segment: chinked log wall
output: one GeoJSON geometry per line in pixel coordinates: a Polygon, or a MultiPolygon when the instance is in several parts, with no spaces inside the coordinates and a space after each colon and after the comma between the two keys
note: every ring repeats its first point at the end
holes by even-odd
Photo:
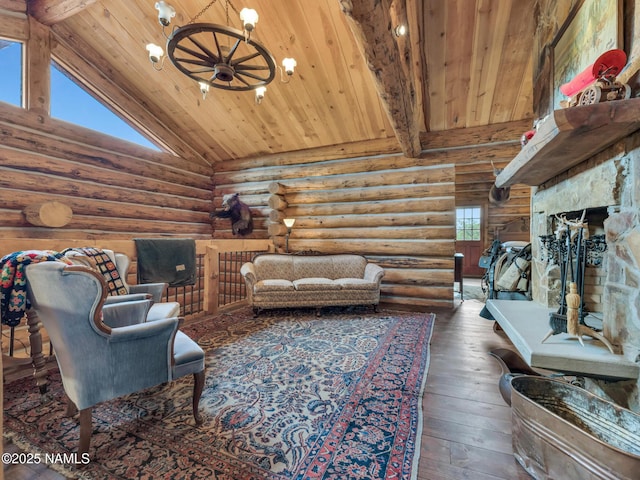
{"type": "Polygon", "coordinates": [[[211,224],[209,216],[212,206],[211,167],[187,161],[166,153],[156,152],[76,126],[15,107],[3,106],[0,110],[0,206],[2,218],[0,233],[2,237],[26,238],[123,239],[160,236],[211,239],[211,224]],[[72,221],[60,228],[50,229],[34,227],[28,223],[23,211],[27,206],[52,201],[60,202],[73,210],[72,221]]]}
{"type": "MultiPolygon", "coordinates": [[[[326,158],[331,155],[327,151],[324,159],[299,153],[223,163],[215,166],[216,197],[233,192],[240,192],[240,198],[252,207],[260,229],[253,234],[271,236],[278,251],[284,251],[284,233],[283,218],[290,217],[297,219],[288,244],[291,252],[314,251],[322,253],[360,253],[386,269],[382,290],[383,302],[388,303],[424,306],[450,306],[453,299],[453,270],[455,205],[454,168],[452,164],[408,158],[398,155],[359,156],[348,158],[326,158]]],[[[216,221],[214,237],[228,235],[226,222],[216,221]]],[[[379,152],[387,149],[384,145],[378,145],[379,152]]]]}
{"type": "MultiPolygon", "coordinates": [[[[214,164],[215,204],[219,210],[224,194],[239,193],[241,200],[249,205],[254,216],[254,231],[250,238],[272,238],[277,249],[284,251],[286,229],[281,221],[288,217],[297,219],[288,243],[291,252],[312,250],[324,253],[349,252],[363,254],[386,269],[382,287],[383,302],[422,306],[451,306],[453,299],[453,255],[455,251],[455,205],[487,205],[489,188],[493,182],[492,158],[498,169],[507,164],[520,149],[519,136],[530,127],[530,120],[488,127],[427,134],[422,143],[431,147],[423,152],[420,159],[411,159],[398,154],[395,140],[380,140],[214,164]]],[[[490,244],[493,230],[513,220],[529,216],[529,186],[513,188],[511,200],[503,206],[489,208],[489,231],[485,243],[490,244]]],[[[224,218],[214,221],[214,238],[232,238],[230,222],[224,218]]]]}

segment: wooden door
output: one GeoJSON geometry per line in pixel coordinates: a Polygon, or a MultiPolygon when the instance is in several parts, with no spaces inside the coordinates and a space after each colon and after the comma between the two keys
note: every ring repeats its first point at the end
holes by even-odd
{"type": "Polygon", "coordinates": [[[462,273],[464,277],[481,277],[486,273],[484,269],[478,267],[478,261],[484,249],[482,234],[484,230],[484,215],[482,215],[483,209],[479,206],[470,206],[456,208],[456,252],[464,254],[462,273]]]}

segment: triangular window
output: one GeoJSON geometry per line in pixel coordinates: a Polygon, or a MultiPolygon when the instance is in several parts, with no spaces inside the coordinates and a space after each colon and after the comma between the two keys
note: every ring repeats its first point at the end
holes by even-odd
{"type": "Polygon", "coordinates": [[[0,101],[5,102],[22,108],[22,44],[19,42],[0,39],[0,71],[3,73],[0,76],[0,101]]]}
{"type": "Polygon", "coordinates": [[[91,129],[156,150],[160,149],[148,140],[123,120],[88,93],[73,80],[52,61],[51,68],[51,116],[87,128],[91,129]]]}

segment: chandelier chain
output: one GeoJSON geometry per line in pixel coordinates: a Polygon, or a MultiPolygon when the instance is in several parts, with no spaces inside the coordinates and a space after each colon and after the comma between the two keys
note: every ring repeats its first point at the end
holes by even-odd
{"type": "MultiPolygon", "coordinates": [[[[192,24],[202,16],[211,6],[215,4],[217,0],[213,0],[199,11],[187,24],[192,24]]],[[[239,14],[235,6],[231,2],[230,0],[225,0],[225,7],[226,21],[227,27],[229,24],[229,12],[228,10],[229,4],[236,14],[239,14]]]]}

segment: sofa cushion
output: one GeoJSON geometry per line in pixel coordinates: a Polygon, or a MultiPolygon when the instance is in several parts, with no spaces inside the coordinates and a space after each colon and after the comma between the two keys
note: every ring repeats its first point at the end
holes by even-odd
{"type": "Polygon", "coordinates": [[[340,278],[335,280],[335,283],[339,285],[341,289],[360,290],[364,290],[375,291],[379,288],[377,283],[372,283],[371,281],[359,278],[340,278]]]}
{"type": "Polygon", "coordinates": [[[253,261],[257,280],[260,281],[268,279],[282,279],[291,281],[295,279],[294,270],[293,257],[288,255],[264,254],[256,257],[253,261]]]}
{"type": "Polygon", "coordinates": [[[282,279],[266,279],[259,281],[255,284],[254,291],[257,293],[269,292],[274,291],[294,291],[294,286],[292,282],[288,280],[282,279]]]}
{"type": "Polygon", "coordinates": [[[364,278],[365,269],[368,262],[366,258],[359,255],[337,255],[330,257],[333,265],[333,276],[329,278],[335,279],[342,278],[364,278]]]}
{"type": "Polygon", "coordinates": [[[293,281],[295,289],[300,291],[305,290],[320,290],[324,291],[331,290],[340,290],[342,286],[333,280],[326,278],[311,277],[309,278],[304,278],[293,281]]]}

